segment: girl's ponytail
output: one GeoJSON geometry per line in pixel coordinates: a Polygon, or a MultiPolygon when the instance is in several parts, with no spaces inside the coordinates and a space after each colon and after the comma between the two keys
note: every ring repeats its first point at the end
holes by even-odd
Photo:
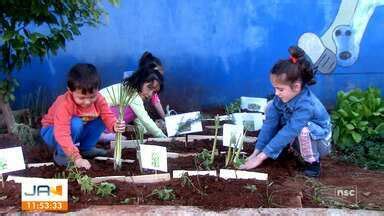
{"type": "Polygon", "coordinates": [[[312,85],[316,83],[316,80],[314,79],[315,73],[312,66],[312,63],[307,59],[306,58],[304,50],[297,46],[290,46],[288,50],[290,54],[290,59],[291,63],[296,64],[297,64],[298,70],[301,76],[303,83],[304,84],[308,85],[312,85]]]}

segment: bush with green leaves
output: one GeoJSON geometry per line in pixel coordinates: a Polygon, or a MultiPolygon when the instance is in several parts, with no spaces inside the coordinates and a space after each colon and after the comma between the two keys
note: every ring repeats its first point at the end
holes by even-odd
{"type": "Polygon", "coordinates": [[[229,104],[227,105],[225,105],[225,113],[228,115],[234,113],[242,112],[241,111],[241,103],[240,99],[237,99],[235,100],[229,104]]]}
{"type": "Polygon", "coordinates": [[[113,191],[116,189],[116,185],[112,183],[107,182],[104,182],[100,183],[97,187],[96,194],[99,196],[105,198],[103,197],[111,196],[113,195],[113,191]]]}
{"type": "Polygon", "coordinates": [[[175,199],[176,197],[172,188],[168,188],[164,187],[163,189],[154,189],[151,194],[150,194],[146,197],[149,197],[155,195],[156,195],[159,200],[166,201],[170,201],[175,199]]]}
{"type": "Polygon", "coordinates": [[[355,162],[361,165],[367,166],[371,168],[375,168],[384,167],[384,157],[381,157],[383,149],[384,127],[384,101],[380,94],[380,90],[376,88],[369,88],[365,91],[358,89],[356,89],[349,92],[339,92],[337,96],[336,109],[332,112],[333,132],[333,140],[337,150],[344,154],[342,157],[355,162]]]}

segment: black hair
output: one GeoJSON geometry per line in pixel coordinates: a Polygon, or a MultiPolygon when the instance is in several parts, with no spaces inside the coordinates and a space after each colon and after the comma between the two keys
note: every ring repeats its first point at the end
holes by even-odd
{"type": "Polygon", "coordinates": [[[279,77],[284,74],[285,74],[284,80],[281,81],[291,84],[297,81],[301,81],[303,85],[312,85],[316,83],[314,79],[315,74],[315,70],[313,68],[311,61],[307,59],[304,50],[297,46],[291,46],[288,50],[290,54],[290,59],[284,60],[279,60],[272,68],[270,73],[279,77]]]}
{"type": "Polygon", "coordinates": [[[151,53],[147,51],[145,51],[142,55],[139,61],[139,68],[143,68],[156,69],[160,72],[159,70],[163,68],[162,64],[159,58],[158,58],[151,53]]]}
{"type": "Polygon", "coordinates": [[[163,77],[159,71],[157,69],[153,68],[140,68],[134,72],[130,77],[124,79],[123,81],[123,85],[127,87],[128,86],[135,88],[137,92],[141,92],[141,89],[144,84],[144,83],[149,82],[157,81],[159,83],[160,87],[159,93],[160,92],[161,92],[163,88],[163,77]]]}
{"type": "Polygon", "coordinates": [[[94,65],[86,63],[78,63],[71,68],[68,75],[67,84],[68,87],[72,92],[78,90],[76,89],[81,89],[83,95],[84,94],[89,93],[93,93],[94,91],[99,89],[101,84],[101,81],[96,68],[94,65]]]}

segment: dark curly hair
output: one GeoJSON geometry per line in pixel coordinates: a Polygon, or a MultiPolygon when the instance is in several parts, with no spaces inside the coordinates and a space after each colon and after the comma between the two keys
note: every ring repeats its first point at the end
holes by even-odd
{"type": "Polygon", "coordinates": [[[312,63],[306,57],[304,50],[303,50],[297,46],[291,46],[288,50],[290,54],[290,59],[283,60],[279,60],[272,68],[270,73],[277,76],[283,80],[281,81],[291,84],[297,81],[301,81],[303,85],[312,85],[316,83],[314,78],[315,74],[312,63]],[[280,77],[285,74],[285,77],[280,77]]]}

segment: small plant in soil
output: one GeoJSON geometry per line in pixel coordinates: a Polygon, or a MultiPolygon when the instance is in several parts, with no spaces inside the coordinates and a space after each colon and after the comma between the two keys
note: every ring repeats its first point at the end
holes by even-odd
{"type": "Polygon", "coordinates": [[[256,185],[250,184],[248,184],[244,186],[244,188],[251,192],[252,193],[253,193],[257,191],[257,189],[256,185]]]}
{"type": "MultiPolygon", "coordinates": [[[[113,104],[118,106],[119,110],[119,114],[118,119],[119,121],[123,121],[125,113],[125,109],[131,101],[133,98],[134,92],[135,92],[134,88],[130,87],[125,87],[121,82],[120,87],[120,88],[117,92],[112,88],[110,92],[108,89],[108,93],[111,99],[113,104]]],[[[121,156],[122,148],[121,144],[122,138],[122,133],[118,132],[117,134],[116,132],[116,140],[114,152],[114,170],[120,170],[121,168],[121,156]]]]}
{"type": "Polygon", "coordinates": [[[96,194],[101,197],[113,196],[113,192],[116,188],[116,185],[112,183],[107,182],[104,182],[100,183],[97,187],[96,194]]]}
{"type": "Polygon", "coordinates": [[[266,207],[270,208],[271,206],[272,208],[273,202],[273,193],[275,192],[271,192],[270,188],[274,183],[273,181],[269,182],[270,181],[267,181],[266,194],[266,207]]]}
{"type": "Polygon", "coordinates": [[[154,189],[151,194],[150,194],[146,197],[150,197],[156,195],[159,200],[166,201],[170,201],[175,199],[176,197],[172,188],[168,188],[164,187],[163,189],[154,189]]]}
{"type": "Polygon", "coordinates": [[[240,156],[240,152],[242,148],[247,130],[245,130],[243,134],[236,140],[236,136],[237,135],[231,136],[231,140],[230,145],[228,149],[226,158],[225,163],[225,167],[227,167],[231,165],[237,168],[241,165],[245,163],[245,158],[244,156],[240,156]],[[233,147],[232,148],[232,143],[235,143],[233,147]],[[234,139],[235,141],[232,140],[233,137],[235,137],[234,139]]]}
{"type": "Polygon", "coordinates": [[[93,190],[95,186],[93,182],[92,183],[92,178],[86,175],[85,175],[81,176],[81,177],[77,179],[77,181],[80,186],[82,192],[87,193],[91,193],[93,190]]]}
{"type": "Polygon", "coordinates": [[[183,173],[183,174],[180,179],[181,180],[181,184],[183,187],[188,186],[186,187],[191,187],[197,191],[200,195],[207,195],[206,193],[202,192],[199,188],[194,185],[188,174],[189,173],[183,173]]]}
{"type": "Polygon", "coordinates": [[[134,197],[129,197],[127,198],[123,199],[125,200],[120,201],[121,204],[127,204],[132,203],[138,198],[134,197]]]}
{"type": "Polygon", "coordinates": [[[234,113],[241,112],[241,103],[240,99],[236,99],[236,100],[229,104],[225,106],[225,113],[228,115],[234,113]]]}
{"type": "Polygon", "coordinates": [[[80,199],[80,198],[76,196],[72,196],[73,203],[77,203],[80,199]]]}
{"type": "Polygon", "coordinates": [[[198,167],[205,170],[211,170],[212,161],[211,160],[211,152],[209,150],[205,149],[203,149],[202,152],[198,153],[195,158],[195,160],[197,163],[198,167]]]}
{"type": "Polygon", "coordinates": [[[22,144],[27,145],[33,146],[35,143],[34,135],[33,134],[33,130],[30,126],[20,123],[15,123],[12,129],[12,133],[19,139],[22,144]]]}
{"type": "Polygon", "coordinates": [[[220,127],[219,123],[220,123],[219,119],[219,115],[216,115],[215,120],[215,135],[211,153],[209,150],[205,149],[202,150],[202,152],[198,153],[196,157],[195,156],[195,161],[197,161],[199,167],[206,170],[210,170],[212,165],[214,161],[215,151],[216,153],[217,140],[218,130],[220,127]]]}

